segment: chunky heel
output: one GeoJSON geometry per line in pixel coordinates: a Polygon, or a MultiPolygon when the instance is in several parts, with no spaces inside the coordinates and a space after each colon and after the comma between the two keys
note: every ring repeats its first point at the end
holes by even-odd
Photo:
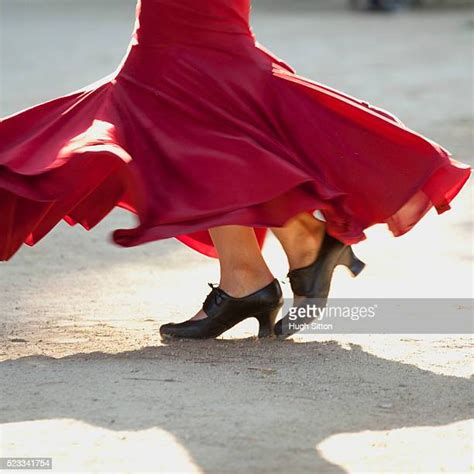
{"type": "Polygon", "coordinates": [[[346,266],[350,271],[352,273],[353,277],[357,277],[362,271],[365,268],[366,264],[356,257],[351,247],[347,247],[344,252],[340,259],[339,263],[346,266]]]}
{"type": "Polygon", "coordinates": [[[260,315],[255,316],[259,323],[259,327],[258,338],[263,338],[270,337],[275,335],[274,329],[277,316],[280,310],[280,307],[278,307],[260,314],[260,315]]]}

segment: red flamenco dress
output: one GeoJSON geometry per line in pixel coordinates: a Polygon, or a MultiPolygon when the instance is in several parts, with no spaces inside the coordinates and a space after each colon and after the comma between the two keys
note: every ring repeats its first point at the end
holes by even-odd
{"type": "Polygon", "coordinates": [[[115,73],[86,88],[0,120],[0,260],[9,260],[23,243],[34,245],[62,220],[91,229],[116,206],[135,212],[139,220],[137,228],[114,231],[113,238],[118,245],[128,247],[174,236],[196,250],[210,256],[216,256],[207,228],[234,223],[254,227],[261,245],[270,226],[281,226],[297,212],[321,210],[327,222],[328,233],[350,245],[365,239],[364,229],[385,222],[396,237],[410,230],[433,205],[441,214],[471,175],[469,167],[451,159],[448,150],[409,129],[394,116],[371,105],[300,76],[258,43],[249,26],[250,0],[142,0],[138,3],[136,28],[126,56],[115,73]]]}

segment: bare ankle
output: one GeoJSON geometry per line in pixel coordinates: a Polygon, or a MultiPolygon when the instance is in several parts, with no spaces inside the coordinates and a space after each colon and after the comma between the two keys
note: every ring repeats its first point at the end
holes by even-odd
{"type": "Polygon", "coordinates": [[[308,230],[300,235],[298,237],[290,247],[286,249],[290,268],[292,270],[310,265],[317,259],[325,233],[324,228],[317,228],[312,231],[308,230]]]}
{"type": "Polygon", "coordinates": [[[274,277],[268,268],[254,268],[246,266],[241,266],[243,267],[234,268],[231,274],[227,275],[222,275],[220,284],[220,288],[233,297],[243,297],[248,295],[265,287],[273,281],[274,277]]]}

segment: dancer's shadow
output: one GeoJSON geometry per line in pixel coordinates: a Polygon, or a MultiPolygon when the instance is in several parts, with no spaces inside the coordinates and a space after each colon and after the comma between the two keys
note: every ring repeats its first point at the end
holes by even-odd
{"type": "Polygon", "coordinates": [[[409,364],[383,359],[365,352],[357,344],[346,350],[335,342],[315,342],[301,343],[273,341],[264,342],[219,340],[198,342],[188,341],[112,355],[103,353],[79,354],[57,359],[40,356],[32,356],[0,363],[0,372],[4,385],[2,399],[5,409],[0,411],[0,423],[67,418],[112,430],[137,431],[157,427],[171,433],[190,454],[195,464],[207,472],[346,472],[319,456],[315,446],[332,435],[365,430],[389,430],[404,427],[444,425],[472,417],[472,380],[436,374],[409,364]]]}

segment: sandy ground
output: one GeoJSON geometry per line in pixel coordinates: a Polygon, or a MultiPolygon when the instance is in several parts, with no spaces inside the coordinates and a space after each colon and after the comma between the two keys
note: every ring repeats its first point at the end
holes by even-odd
{"type": "MultiPolygon", "coordinates": [[[[0,266],[1,456],[52,456],[56,472],[253,472],[257,473],[428,472],[469,472],[472,468],[472,338],[464,335],[359,335],[299,336],[287,341],[256,341],[254,323],[242,324],[217,341],[162,344],[157,331],[161,322],[184,319],[198,308],[207,293],[206,282],[219,280],[216,262],[196,254],[172,239],[125,251],[108,243],[112,229],[130,226],[134,218],[117,210],[91,233],[61,225],[36,247],[23,249],[11,262],[0,266]]],[[[431,11],[389,16],[310,9],[288,11],[265,1],[254,13],[254,29],[262,42],[293,64],[300,73],[391,110],[411,127],[448,147],[459,160],[473,164],[472,37],[474,22],[468,11],[431,11]]],[[[132,26],[133,1],[33,1],[3,0],[1,4],[1,116],[78,88],[113,71],[124,53],[132,26]]],[[[381,227],[368,230],[368,240],[357,246],[357,253],[370,265],[356,281],[339,270],[333,286],[333,296],[402,297],[472,297],[472,185],[463,190],[450,212],[438,217],[433,213],[408,235],[395,240],[381,227]]],[[[273,239],[264,250],[278,279],[286,275],[284,257],[273,239]]]]}

